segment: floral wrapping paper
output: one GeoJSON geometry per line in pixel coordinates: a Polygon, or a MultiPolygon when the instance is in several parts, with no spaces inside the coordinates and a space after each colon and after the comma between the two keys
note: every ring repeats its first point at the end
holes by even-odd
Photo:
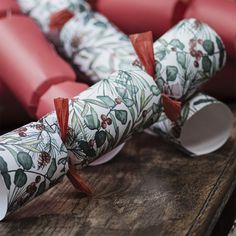
{"type": "Polygon", "coordinates": [[[183,105],[179,119],[175,122],[171,122],[167,117],[162,119],[162,121],[157,122],[145,131],[152,135],[161,135],[164,139],[168,140],[176,145],[180,149],[189,155],[194,156],[206,154],[212,152],[216,150],[224,144],[227,140],[229,136],[232,129],[233,123],[233,116],[229,108],[225,105],[214,98],[210,96],[201,93],[197,93],[194,97],[191,98],[183,105]]]}
{"type": "Polygon", "coordinates": [[[41,194],[61,180],[68,170],[68,152],[59,135],[59,132],[56,126],[49,125],[47,122],[34,122],[27,125],[1,136],[0,137],[0,186],[1,190],[0,199],[0,220],[4,218],[9,213],[15,210],[31,200],[41,194]]]}

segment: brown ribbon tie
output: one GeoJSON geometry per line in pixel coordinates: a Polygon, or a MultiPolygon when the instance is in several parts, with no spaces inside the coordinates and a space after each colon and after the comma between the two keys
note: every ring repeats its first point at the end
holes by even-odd
{"type": "MultiPolygon", "coordinates": [[[[153,36],[151,31],[150,31],[142,33],[136,34],[134,34],[129,36],[130,40],[137,55],[139,59],[143,65],[147,73],[154,78],[155,78],[155,62],[153,46],[153,36]]],[[[180,117],[181,111],[181,102],[173,99],[169,96],[166,94],[162,93],[161,95],[165,114],[172,122],[176,122],[179,117],[180,117]]]]}
{"type": "Polygon", "coordinates": [[[57,12],[56,12],[50,16],[49,27],[52,30],[59,29],[59,30],[63,27],[65,23],[71,19],[74,15],[75,14],[70,11],[65,9],[57,12]]]}
{"type": "MultiPolygon", "coordinates": [[[[68,128],[69,112],[69,100],[66,98],[56,98],[55,97],[54,102],[58,123],[60,128],[62,141],[65,142],[66,137],[68,128]]],[[[75,169],[75,168],[71,163],[69,158],[68,164],[69,162],[69,169],[67,173],[67,176],[75,188],[80,191],[87,194],[87,195],[91,195],[92,194],[92,190],[80,176],[75,169]]]]}

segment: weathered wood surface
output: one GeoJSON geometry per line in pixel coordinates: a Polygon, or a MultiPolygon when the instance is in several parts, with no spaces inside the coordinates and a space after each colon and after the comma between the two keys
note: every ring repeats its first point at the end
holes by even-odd
{"type": "MultiPolygon", "coordinates": [[[[82,175],[94,189],[93,197],[87,197],[77,192],[66,179],[61,183],[14,214],[7,218],[4,222],[0,223],[0,235],[113,235],[166,235],[170,236],[174,235],[206,235],[210,233],[231,193],[235,189],[236,181],[236,126],[235,124],[231,139],[217,152],[198,158],[190,158],[178,151],[171,145],[162,141],[158,138],[143,134],[137,136],[126,144],[122,152],[112,161],[104,165],[96,167],[90,167],[82,171],[82,175]]],[[[232,106],[236,116],[236,105],[232,106]]]]}

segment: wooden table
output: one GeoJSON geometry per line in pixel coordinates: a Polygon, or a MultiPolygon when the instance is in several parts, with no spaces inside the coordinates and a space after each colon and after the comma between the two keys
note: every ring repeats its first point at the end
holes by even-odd
{"type": "MultiPolygon", "coordinates": [[[[129,235],[171,235],[210,235],[225,205],[235,188],[236,184],[236,124],[231,139],[218,151],[211,154],[197,158],[189,158],[169,144],[164,142],[158,138],[143,134],[137,136],[127,143],[122,152],[112,161],[104,165],[96,167],[90,167],[82,171],[82,175],[94,189],[93,197],[87,197],[77,192],[70,184],[67,179],[11,216],[0,224],[0,235],[100,235],[104,236],[129,235]]],[[[236,104],[231,106],[236,118],[236,104]]]]}

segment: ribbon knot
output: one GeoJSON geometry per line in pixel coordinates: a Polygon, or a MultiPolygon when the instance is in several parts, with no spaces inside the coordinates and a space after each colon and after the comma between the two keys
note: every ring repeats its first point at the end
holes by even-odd
{"type": "Polygon", "coordinates": [[[74,15],[75,14],[70,11],[65,9],[62,10],[57,12],[56,12],[50,16],[49,27],[52,30],[57,29],[61,29],[67,21],[69,21],[74,15]]]}
{"type": "MultiPolygon", "coordinates": [[[[135,51],[139,59],[143,65],[147,73],[154,78],[155,78],[155,62],[153,46],[153,36],[151,31],[150,31],[142,33],[130,35],[129,37],[135,51]]],[[[173,99],[166,94],[162,93],[161,95],[165,114],[172,122],[176,122],[179,117],[180,117],[181,111],[181,102],[173,99]]]]}
{"type": "MultiPolygon", "coordinates": [[[[56,98],[55,97],[54,102],[58,123],[60,128],[61,136],[62,141],[65,142],[68,128],[69,112],[69,102],[68,98],[56,98]]],[[[71,163],[69,158],[69,169],[67,173],[67,176],[75,188],[80,191],[87,194],[87,195],[91,195],[92,193],[91,189],[86,183],[80,176],[75,169],[75,168],[71,163]]]]}

